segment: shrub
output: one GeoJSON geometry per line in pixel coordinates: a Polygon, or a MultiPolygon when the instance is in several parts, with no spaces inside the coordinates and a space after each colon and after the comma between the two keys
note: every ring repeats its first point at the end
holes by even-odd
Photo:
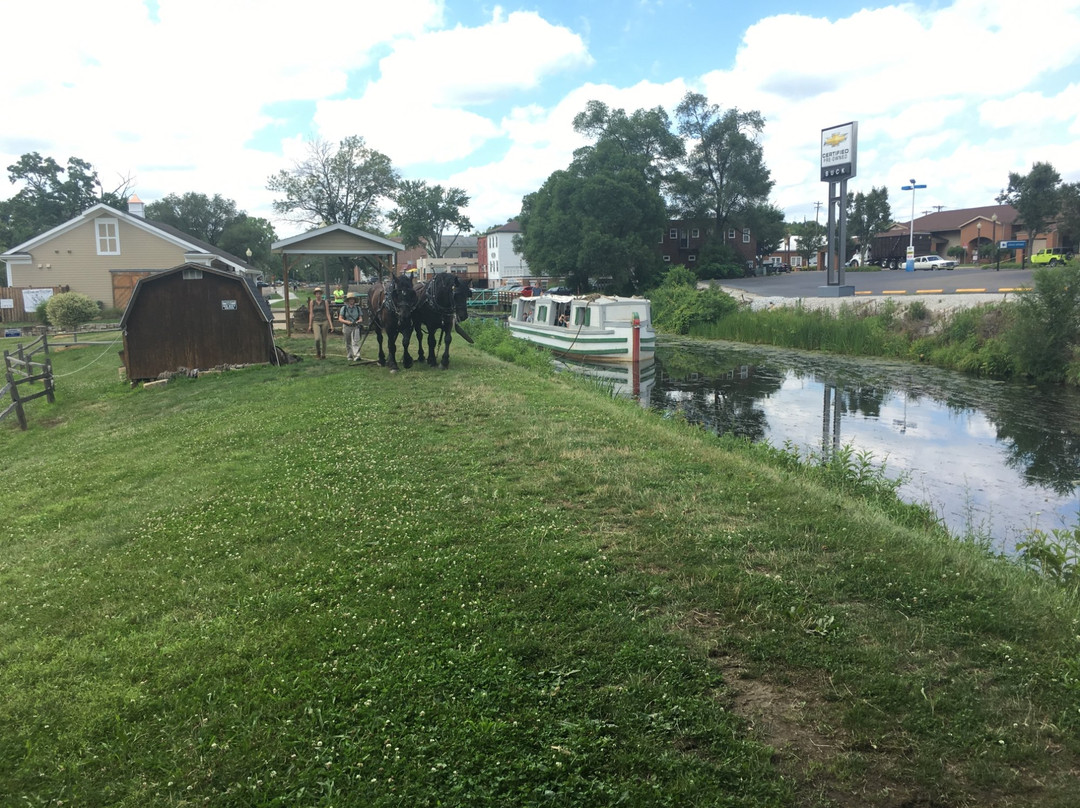
{"type": "Polygon", "coordinates": [[[650,293],[653,323],[656,327],[664,331],[677,334],[688,334],[692,327],[716,322],[725,316],[738,310],[739,303],[729,295],[716,288],[700,290],[674,279],[670,284],[666,278],[664,285],[650,293]]]}
{"type": "Polygon", "coordinates": [[[1040,380],[1062,381],[1080,343],[1080,266],[1066,265],[1059,267],[1049,267],[1037,270],[1033,277],[1033,290],[1022,295],[1016,307],[1016,320],[1009,339],[1019,372],[1040,380]]]}
{"type": "Polygon", "coordinates": [[[47,312],[48,300],[43,300],[35,307],[35,318],[45,326],[51,325],[47,312]]]}
{"type": "Polygon", "coordinates": [[[54,295],[47,301],[46,310],[49,322],[64,329],[75,330],[79,325],[95,318],[100,312],[98,304],[86,295],[78,292],[68,292],[58,295],[54,295]]]}

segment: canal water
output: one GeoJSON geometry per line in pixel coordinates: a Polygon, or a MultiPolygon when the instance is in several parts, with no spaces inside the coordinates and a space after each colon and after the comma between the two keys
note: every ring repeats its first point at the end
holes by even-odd
{"type": "Polygon", "coordinates": [[[716,433],[732,433],[779,447],[788,446],[805,455],[823,456],[837,446],[848,446],[856,453],[868,453],[889,477],[905,479],[899,493],[905,500],[925,504],[936,512],[955,536],[973,536],[990,542],[996,551],[1011,553],[1026,530],[1076,526],[1080,504],[1080,392],[1070,388],[989,381],[924,366],[882,360],[842,357],[725,342],[666,339],[658,345],[655,363],[621,386],[621,393],[631,393],[636,383],[642,404],[664,413],[675,413],[716,433]]]}

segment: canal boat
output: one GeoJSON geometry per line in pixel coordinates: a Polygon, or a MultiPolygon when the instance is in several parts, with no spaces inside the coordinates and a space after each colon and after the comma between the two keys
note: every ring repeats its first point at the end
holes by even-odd
{"type": "Polygon", "coordinates": [[[518,297],[513,303],[507,323],[513,335],[550,349],[556,357],[593,362],[633,363],[654,358],[656,337],[652,326],[650,301],[642,297],[626,297],[595,294],[580,296],[543,294],[518,297]]]}

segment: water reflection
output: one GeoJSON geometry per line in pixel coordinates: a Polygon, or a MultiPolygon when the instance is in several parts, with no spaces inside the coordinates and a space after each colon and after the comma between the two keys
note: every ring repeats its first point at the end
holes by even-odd
{"type": "Polygon", "coordinates": [[[653,359],[636,363],[618,364],[588,363],[561,358],[554,361],[557,371],[570,371],[587,378],[608,389],[613,396],[636,399],[645,407],[650,407],[651,394],[655,381],[656,366],[653,359]]]}
{"type": "Polygon", "coordinates": [[[1003,384],[910,364],[834,357],[735,344],[679,340],[658,345],[651,406],[659,411],[674,412],[717,433],[728,433],[827,455],[843,444],[859,452],[868,452],[894,476],[905,474],[908,478],[900,493],[907,499],[931,505],[956,535],[971,531],[992,537],[1002,549],[1009,550],[1022,530],[1036,525],[1045,528],[1076,524],[1080,467],[1080,395],[1072,389],[1003,384]]]}

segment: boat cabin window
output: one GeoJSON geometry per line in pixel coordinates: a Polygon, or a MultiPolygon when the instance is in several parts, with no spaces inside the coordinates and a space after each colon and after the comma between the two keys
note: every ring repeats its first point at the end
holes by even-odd
{"type": "Polygon", "coordinates": [[[579,326],[590,326],[591,322],[591,310],[587,307],[579,307],[574,313],[574,325],[579,326]]]}
{"type": "Polygon", "coordinates": [[[548,305],[540,305],[537,317],[537,322],[546,323],[548,322],[548,305]]]}

